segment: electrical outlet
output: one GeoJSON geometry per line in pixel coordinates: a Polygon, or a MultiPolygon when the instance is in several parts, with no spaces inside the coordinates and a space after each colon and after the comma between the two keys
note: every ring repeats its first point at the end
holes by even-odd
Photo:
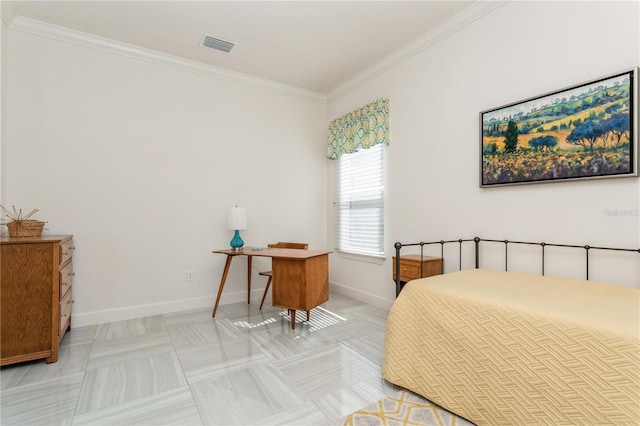
{"type": "Polygon", "coordinates": [[[193,280],[193,271],[187,271],[186,274],[186,281],[188,282],[192,282],[193,280]]]}

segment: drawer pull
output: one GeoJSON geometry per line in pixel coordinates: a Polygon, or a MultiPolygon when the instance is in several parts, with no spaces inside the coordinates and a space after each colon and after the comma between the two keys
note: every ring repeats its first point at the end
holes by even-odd
{"type": "Polygon", "coordinates": [[[74,300],[71,300],[66,303],[68,304],[73,304],[74,302],[74,300]]]}
{"type": "Polygon", "coordinates": [[[63,286],[67,286],[70,284],[67,282],[63,282],[63,286]]]}
{"type": "Polygon", "coordinates": [[[74,272],[70,272],[66,275],[71,276],[75,276],[75,273],[74,272]]]}
{"type": "Polygon", "coordinates": [[[68,316],[68,314],[64,314],[63,313],[62,318],[67,318],[68,316]]]}

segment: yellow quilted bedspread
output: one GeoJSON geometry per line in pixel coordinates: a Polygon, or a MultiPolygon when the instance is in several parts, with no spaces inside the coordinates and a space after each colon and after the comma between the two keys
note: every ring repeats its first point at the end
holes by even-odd
{"type": "Polygon", "coordinates": [[[468,270],[412,281],[406,285],[390,311],[386,333],[383,375],[388,381],[410,390],[479,425],[514,425],[521,424],[544,425],[578,424],[591,425],[640,425],[640,291],[622,286],[509,272],[482,270],[468,270]]]}

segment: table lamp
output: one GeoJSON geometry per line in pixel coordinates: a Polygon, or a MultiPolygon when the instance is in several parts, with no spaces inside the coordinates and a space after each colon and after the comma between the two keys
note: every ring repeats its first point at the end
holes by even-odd
{"type": "Polygon", "coordinates": [[[228,229],[235,231],[233,237],[230,242],[231,248],[235,251],[241,251],[244,244],[244,242],[240,236],[239,230],[245,230],[247,225],[246,212],[246,208],[236,206],[228,209],[228,229]]]}

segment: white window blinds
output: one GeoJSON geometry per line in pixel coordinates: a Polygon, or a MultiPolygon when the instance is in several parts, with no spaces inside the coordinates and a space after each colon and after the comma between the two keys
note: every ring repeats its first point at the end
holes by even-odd
{"type": "Polygon", "coordinates": [[[342,155],[337,159],[336,170],[336,199],[334,203],[335,213],[335,233],[336,249],[345,252],[374,256],[384,256],[384,250],[384,153],[387,145],[383,143],[351,153],[342,155]]]}

